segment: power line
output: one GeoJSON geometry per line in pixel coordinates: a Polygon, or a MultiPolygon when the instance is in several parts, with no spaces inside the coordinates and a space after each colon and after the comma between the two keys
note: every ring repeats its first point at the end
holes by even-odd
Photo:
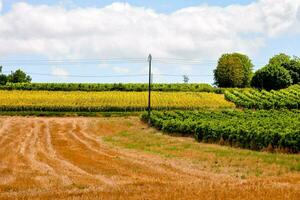
{"type": "MultiPolygon", "coordinates": [[[[121,58],[90,58],[82,59],[84,58],[76,59],[22,59],[4,59],[0,60],[0,63],[14,65],[20,65],[24,64],[33,65],[49,65],[58,64],[62,65],[77,64],[99,64],[120,63],[128,64],[131,63],[145,63],[148,61],[144,58],[123,58],[119,57],[121,58]]],[[[198,65],[217,64],[217,60],[205,60],[199,59],[177,58],[170,58],[164,57],[166,58],[155,58],[154,57],[153,62],[165,64],[179,64],[194,65],[198,65]]],[[[255,64],[265,64],[265,62],[257,61],[256,60],[255,64]]]]}
{"type": "MultiPolygon", "coordinates": [[[[73,74],[69,75],[60,75],[62,76],[69,77],[86,78],[105,78],[122,77],[132,77],[147,76],[147,74],[134,74],[118,75],[101,75],[97,76],[93,75],[76,75],[73,74]]],[[[59,75],[55,74],[43,73],[27,72],[25,73],[29,75],[46,76],[55,77],[59,77],[59,75]]],[[[5,71],[3,72],[5,73],[9,73],[11,72],[5,71]]]]}
{"type": "MultiPolygon", "coordinates": [[[[146,62],[148,61],[144,58],[88,58],[84,59],[0,59],[0,62],[96,62],[115,61],[126,61],[124,62],[131,61],[141,61],[146,62]]],[[[193,59],[189,59],[169,58],[156,58],[152,60],[161,61],[171,61],[190,62],[214,62],[217,60],[209,60],[193,59]]]]}
{"type": "Polygon", "coordinates": [[[210,77],[215,75],[207,74],[151,74],[154,76],[158,76],[173,77],[181,77],[185,75],[191,77],[210,77]]]}
{"type": "MultiPolygon", "coordinates": [[[[65,75],[65,77],[80,78],[103,78],[126,77],[145,77],[149,75],[147,74],[131,74],[113,75],[97,75],[99,76],[93,75],[84,75],[68,74],[70,75],[65,75]]],[[[186,75],[192,77],[209,77],[214,75],[202,74],[203,75],[188,74],[152,74],[153,76],[157,76],[174,77],[181,77],[184,75],[186,75]]],[[[56,74],[42,73],[30,72],[26,72],[26,74],[30,75],[43,76],[58,77],[60,76],[56,74]]],[[[3,73],[11,73],[8,71],[3,71],[3,73]]]]}

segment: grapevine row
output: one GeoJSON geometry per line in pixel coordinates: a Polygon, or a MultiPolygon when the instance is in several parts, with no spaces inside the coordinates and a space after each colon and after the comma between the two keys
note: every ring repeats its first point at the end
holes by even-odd
{"type": "MultiPolygon", "coordinates": [[[[221,142],[232,146],[236,146],[249,149],[260,150],[265,148],[280,149],[284,149],[291,152],[300,152],[300,111],[296,110],[270,110],[252,111],[248,110],[242,111],[234,110],[226,111],[206,111],[154,111],[151,115],[151,124],[158,129],[171,133],[180,133],[184,135],[194,135],[197,140],[212,143],[221,142]]],[[[147,114],[142,115],[142,119],[147,120],[147,114]]]]}
{"type": "Polygon", "coordinates": [[[278,109],[282,108],[291,109],[300,109],[300,85],[298,84],[286,89],[281,90],[277,91],[267,91],[263,90],[261,91],[253,89],[227,89],[224,94],[226,99],[234,102],[237,106],[245,108],[254,109],[278,109]]]}

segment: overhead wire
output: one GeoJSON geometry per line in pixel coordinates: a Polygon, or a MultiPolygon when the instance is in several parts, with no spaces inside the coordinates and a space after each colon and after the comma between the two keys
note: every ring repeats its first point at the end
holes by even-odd
{"type": "MultiPolygon", "coordinates": [[[[66,59],[4,59],[0,60],[0,64],[11,65],[37,65],[41,66],[54,65],[64,65],[87,64],[101,64],[121,63],[124,64],[132,64],[147,63],[147,59],[143,58],[128,58],[117,57],[113,58],[90,58],[82,59],[84,58],[70,59],[72,58],[66,59]]],[[[182,65],[190,65],[205,66],[214,64],[217,64],[217,61],[213,60],[192,59],[184,58],[162,58],[158,57],[151,60],[155,63],[165,64],[182,65]]],[[[64,76],[67,77],[90,78],[97,78],[130,77],[137,77],[148,76],[148,74],[126,74],[110,75],[112,74],[106,75],[87,75],[69,74],[64,76]]],[[[181,77],[184,75],[191,77],[210,77],[214,75],[208,74],[176,74],[158,73],[152,75],[156,76],[175,77],[181,77]]],[[[57,77],[60,75],[49,73],[25,72],[30,75],[41,76],[46,76],[57,77]]],[[[11,73],[7,71],[3,73],[11,73]]],[[[260,62],[254,62],[257,64],[260,62]]]]}
{"type": "MultiPolygon", "coordinates": [[[[139,77],[148,76],[148,74],[131,74],[113,75],[83,75],[69,74],[64,76],[68,77],[86,78],[105,78],[122,77],[139,77]]],[[[203,74],[203,75],[185,74],[151,74],[154,76],[158,76],[175,77],[181,77],[185,75],[187,76],[194,77],[201,77],[212,76],[214,75],[203,74]]],[[[45,73],[27,72],[25,73],[29,75],[45,76],[58,77],[59,75],[55,74],[45,73]]],[[[8,71],[2,71],[5,73],[11,73],[8,71]]],[[[63,76],[65,75],[60,75],[62,76],[63,76]]]]}

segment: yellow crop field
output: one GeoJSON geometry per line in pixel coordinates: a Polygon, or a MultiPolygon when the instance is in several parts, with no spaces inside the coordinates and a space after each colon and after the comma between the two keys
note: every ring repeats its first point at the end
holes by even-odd
{"type": "MultiPolygon", "coordinates": [[[[120,92],[116,91],[108,92],[86,92],[74,91],[70,92],[58,91],[6,91],[0,91],[0,110],[5,111],[86,111],[127,111],[125,110],[138,111],[145,110],[147,106],[148,92],[120,92]]],[[[212,93],[198,92],[152,92],[152,105],[153,109],[186,109],[209,108],[230,108],[234,107],[234,104],[225,100],[223,95],[212,93]]]]}

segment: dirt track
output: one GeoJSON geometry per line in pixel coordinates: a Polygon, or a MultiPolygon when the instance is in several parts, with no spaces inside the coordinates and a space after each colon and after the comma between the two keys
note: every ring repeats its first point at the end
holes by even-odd
{"type": "Polygon", "coordinates": [[[299,182],[289,183],[289,177],[271,178],[267,180],[257,179],[243,180],[223,175],[210,173],[201,171],[195,166],[181,160],[171,159],[166,159],[153,155],[111,147],[104,143],[100,137],[107,135],[119,133],[121,131],[133,129],[146,129],[147,127],[135,118],[124,119],[112,118],[64,118],[10,117],[6,118],[2,117],[0,121],[1,126],[0,131],[0,199],[123,199],[255,199],[296,199],[300,196],[299,182]],[[130,122],[134,126],[127,126],[130,122]]]}

